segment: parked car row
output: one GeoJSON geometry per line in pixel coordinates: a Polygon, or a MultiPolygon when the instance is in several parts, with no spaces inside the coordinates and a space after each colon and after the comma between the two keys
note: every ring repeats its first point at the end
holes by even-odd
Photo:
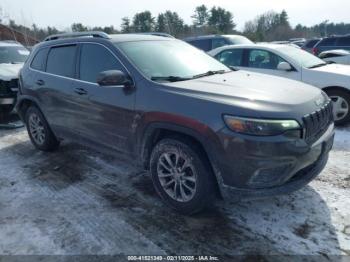
{"type": "MultiPolygon", "coordinates": [[[[302,75],[318,74],[319,78],[323,77],[319,71],[327,69],[323,62],[312,56],[304,58],[301,65],[296,50],[286,46],[259,48],[255,45],[247,44],[237,49],[232,46],[222,47],[216,57],[218,61],[204,52],[180,40],[168,37],[138,34],[110,35],[100,32],[85,32],[51,36],[34,48],[20,73],[20,86],[16,109],[26,125],[29,136],[34,146],[41,151],[51,151],[57,149],[62,140],[73,140],[102,151],[121,152],[150,172],[155,189],[166,204],[180,212],[187,214],[198,212],[218,197],[234,199],[256,198],[289,193],[303,187],[319,174],[326,164],[334,140],[334,123],[331,100],[323,91],[305,83],[284,78],[234,69],[238,66],[272,70],[276,67],[285,74],[302,75]]],[[[214,39],[210,39],[212,48],[214,39]]]]}

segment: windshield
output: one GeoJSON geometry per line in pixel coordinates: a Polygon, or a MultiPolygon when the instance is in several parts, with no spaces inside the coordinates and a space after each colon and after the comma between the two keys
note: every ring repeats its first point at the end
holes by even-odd
{"type": "Polygon", "coordinates": [[[292,60],[296,61],[298,63],[303,67],[310,68],[326,65],[327,63],[315,56],[301,49],[289,46],[284,46],[279,48],[279,52],[280,51],[287,56],[292,60]]]}
{"type": "Polygon", "coordinates": [[[184,42],[176,40],[172,40],[170,41],[147,41],[127,42],[119,43],[117,44],[125,54],[145,76],[151,79],[161,79],[166,80],[166,78],[171,79],[168,81],[181,81],[190,79],[199,75],[211,72],[226,72],[231,71],[230,69],[202,51],[184,42]]]}
{"type": "Polygon", "coordinates": [[[26,60],[29,54],[29,51],[23,47],[19,46],[0,46],[0,63],[24,63],[26,60]]]}

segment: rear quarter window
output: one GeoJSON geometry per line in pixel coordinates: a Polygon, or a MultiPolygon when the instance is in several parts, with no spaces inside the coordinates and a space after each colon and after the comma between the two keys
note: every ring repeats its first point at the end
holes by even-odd
{"type": "Polygon", "coordinates": [[[42,71],[44,71],[44,70],[48,48],[43,48],[45,49],[41,49],[35,54],[30,66],[31,66],[31,68],[42,71]]]}

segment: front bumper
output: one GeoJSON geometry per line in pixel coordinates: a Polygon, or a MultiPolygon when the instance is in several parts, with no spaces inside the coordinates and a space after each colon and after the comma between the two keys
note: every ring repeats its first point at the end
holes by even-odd
{"type": "Polygon", "coordinates": [[[3,105],[14,105],[15,103],[15,98],[11,97],[0,97],[0,106],[3,105]]]}
{"type": "Polygon", "coordinates": [[[226,164],[220,163],[221,168],[220,173],[222,178],[220,187],[223,197],[233,199],[258,198],[289,193],[298,190],[307,184],[312,180],[322,171],[326,164],[328,159],[328,154],[332,147],[334,138],[334,126],[332,123],[321,137],[313,144],[309,145],[302,139],[297,140],[287,139],[282,137],[274,138],[264,138],[258,137],[252,138],[242,137],[228,137],[229,133],[221,134],[221,139],[224,145],[224,155],[223,159],[226,164]]]}

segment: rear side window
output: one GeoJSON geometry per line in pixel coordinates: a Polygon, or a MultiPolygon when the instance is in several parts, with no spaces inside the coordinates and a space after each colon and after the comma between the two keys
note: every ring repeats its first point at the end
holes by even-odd
{"type": "Polygon", "coordinates": [[[350,37],[340,37],[342,38],[338,38],[337,46],[350,46],[350,37]]]}
{"type": "Polygon", "coordinates": [[[215,58],[224,64],[228,66],[241,66],[242,59],[243,53],[243,49],[233,49],[229,50],[226,50],[218,54],[215,58]]]}
{"type": "Polygon", "coordinates": [[[317,45],[320,46],[334,46],[336,41],[336,39],[334,38],[326,38],[328,39],[321,40],[321,42],[317,45]]]}
{"type": "Polygon", "coordinates": [[[211,50],[212,45],[211,42],[212,42],[211,39],[203,39],[199,40],[194,40],[189,42],[189,43],[198,48],[202,50],[207,51],[211,50]]]}
{"type": "Polygon", "coordinates": [[[66,46],[54,47],[50,49],[47,60],[46,72],[62,76],[69,77],[73,78],[75,75],[75,63],[76,49],[76,45],[69,45],[71,46],[66,46]]]}
{"type": "Polygon", "coordinates": [[[48,48],[46,48],[38,51],[35,56],[31,63],[31,67],[34,69],[42,71],[44,71],[44,68],[47,54],[48,50],[48,48]]]}
{"type": "Polygon", "coordinates": [[[84,81],[96,83],[97,77],[99,73],[104,71],[111,70],[119,70],[123,71],[124,69],[123,67],[117,59],[109,50],[104,47],[100,45],[94,44],[83,44],[81,49],[80,66],[80,71],[79,73],[80,79],[84,81]]]}

